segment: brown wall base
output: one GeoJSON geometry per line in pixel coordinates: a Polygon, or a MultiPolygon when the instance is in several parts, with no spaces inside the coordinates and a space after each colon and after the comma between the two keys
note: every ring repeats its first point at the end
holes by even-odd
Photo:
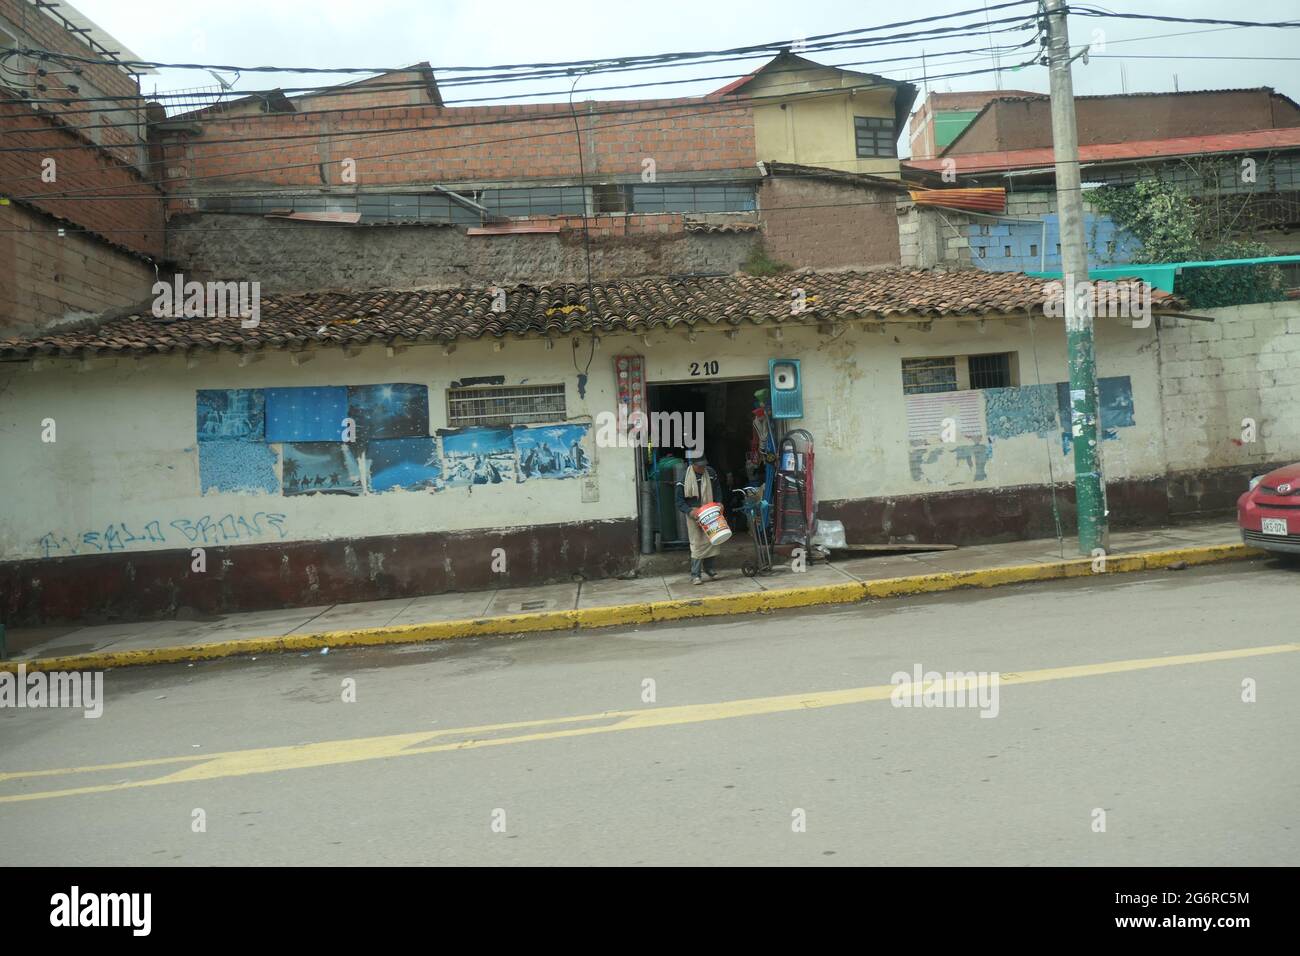
{"type": "Polygon", "coordinates": [[[204,615],[375,600],[566,581],[576,574],[591,578],[611,576],[634,568],[638,552],[637,523],[631,519],[451,533],[400,535],[359,539],[207,548],[205,573],[192,572],[190,550],[126,552],[0,563],[3,621],[10,627],[65,622],[89,623],[169,617],[186,608],[204,615]],[[493,550],[504,550],[506,572],[493,572],[493,550]]]}
{"type": "MultiPolygon", "coordinates": [[[[0,563],[0,614],[9,627],[50,623],[137,620],[171,616],[186,610],[213,614],[375,600],[566,581],[576,574],[593,580],[634,569],[638,560],[638,522],[631,518],[599,522],[329,541],[207,548],[207,573],[192,573],[189,550],[126,552],[0,563]],[[492,549],[504,549],[506,573],[492,571],[492,549]]],[[[1072,486],[1058,486],[1055,492],[1043,485],[896,497],[821,501],[817,516],[843,522],[850,543],[925,542],[964,545],[1056,536],[1056,512],[1064,535],[1075,532],[1075,504],[1072,486]]],[[[1279,465],[1247,465],[1110,483],[1106,489],[1113,527],[1155,526],[1176,517],[1229,512],[1251,478],[1279,465]]]]}
{"type": "MultiPolygon", "coordinates": [[[[847,539],[853,543],[946,543],[965,545],[1056,536],[1056,514],[1060,514],[1061,534],[1075,534],[1077,527],[1073,485],[1060,485],[1053,494],[1049,486],[1023,486],[984,490],[965,490],[901,497],[820,501],[817,516],[844,522],[847,539]]],[[[1235,466],[1140,479],[1108,482],[1107,495],[1111,526],[1119,528],[1158,525],[1175,518],[1228,513],[1234,510],[1237,498],[1247,489],[1250,478],[1281,466],[1282,462],[1272,464],[1235,466]]]]}

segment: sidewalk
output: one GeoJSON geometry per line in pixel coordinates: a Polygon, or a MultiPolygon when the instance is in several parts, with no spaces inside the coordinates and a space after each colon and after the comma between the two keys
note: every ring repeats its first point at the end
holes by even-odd
{"type": "MultiPolygon", "coordinates": [[[[342,646],[405,643],[469,636],[567,630],[769,610],[1090,575],[1093,561],[1074,555],[1074,540],[1042,539],[963,548],[951,551],[854,557],[814,564],[801,574],[781,566],[770,576],[750,579],[733,570],[698,587],[691,586],[682,557],[683,573],[626,580],[608,579],[541,586],[235,614],[209,618],[90,626],[15,628],[7,633],[8,655],[0,670],[15,670],[20,662],[32,669],[102,668],[342,646]]],[[[1244,558],[1261,553],[1242,545],[1235,520],[1113,533],[1106,574],[1244,558]]]]}

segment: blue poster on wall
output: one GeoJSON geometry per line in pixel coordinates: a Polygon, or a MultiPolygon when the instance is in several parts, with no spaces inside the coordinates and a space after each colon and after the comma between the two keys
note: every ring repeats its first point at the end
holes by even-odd
{"type": "Polygon", "coordinates": [[[585,424],[562,424],[564,425],[514,426],[514,442],[518,457],[520,482],[532,478],[569,478],[590,474],[590,458],[582,444],[590,427],[585,424]]]}
{"type": "Polygon", "coordinates": [[[441,468],[435,438],[428,437],[371,440],[366,446],[369,463],[369,491],[376,493],[398,489],[407,490],[436,489],[440,484],[441,468]]]}
{"type": "MultiPolygon", "coordinates": [[[[1098,378],[1099,414],[1099,437],[1103,440],[1114,440],[1119,438],[1117,428],[1135,427],[1135,411],[1130,376],[1125,376],[1098,378]]],[[[1072,448],[1072,421],[1069,382],[1057,383],[1059,412],[1061,419],[1063,452],[1069,454],[1072,448]]]]}
{"type": "Polygon", "coordinates": [[[196,394],[196,434],[198,441],[235,441],[260,442],[264,440],[264,422],[265,406],[263,392],[258,389],[221,389],[217,390],[198,390],[196,394]]]}
{"type": "Polygon", "coordinates": [[[359,464],[349,444],[319,442],[288,444],[283,445],[282,466],[284,495],[289,496],[316,494],[362,495],[362,486],[359,464]]]}
{"type": "Polygon", "coordinates": [[[275,471],[276,457],[275,451],[265,444],[247,441],[208,440],[198,444],[201,495],[226,493],[247,494],[277,494],[281,487],[275,471]]]}
{"type": "Polygon", "coordinates": [[[360,440],[429,436],[429,410],[427,386],[412,384],[377,384],[348,387],[348,403],[349,415],[356,423],[356,439],[360,440]]]}
{"type": "Polygon", "coordinates": [[[511,482],[515,481],[515,449],[511,429],[507,427],[469,427],[471,428],[440,430],[443,443],[446,484],[453,486],[462,486],[511,482]]]}
{"type": "Polygon", "coordinates": [[[343,438],[343,419],[348,417],[348,389],[342,386],[321,386],[317,387],[275,387],[265,389],[266,441],[271,442],[340,442],[343,438]]]}

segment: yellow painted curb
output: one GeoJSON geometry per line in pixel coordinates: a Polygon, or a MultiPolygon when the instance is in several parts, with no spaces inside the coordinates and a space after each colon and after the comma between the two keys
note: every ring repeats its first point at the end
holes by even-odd
{"type": "MultiPolygon", "coordinates": [[[[121,651],[105,651],[24,661],[0,661],[0,671],[15,673],[21,663],[30,671],[85,670],[218,659],[225,657],[343,647],[417,643],[477,636],[497,636],[633,625],[712,616],[742,614],[948,591],[966,588],[990,588],[1011,584],[1079,577],[1094,574],[1092,558],[1077,558],[1048,563],[1010,566],[754,592],[483,618],[440,621],[400,626],[344,630],[121,651]]],[[[1160,569],[1176,564],[1199,565],[1261,556],[1265,552],[1238,543],[1106,556],[1104,574],[1160,569]]]]}

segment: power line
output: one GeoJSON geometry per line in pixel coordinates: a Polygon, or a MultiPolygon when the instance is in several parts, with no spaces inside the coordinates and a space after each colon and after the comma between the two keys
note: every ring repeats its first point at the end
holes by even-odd
{"type": "MultiPolygon", "coordinates": [[[[799,93],[753,98],[743,103],[718,104],[711,108],[675,114],[673,119],[747,109],[749,103],[770,99],[788,101],[840,95],[854,90],[883,89],[889,85],[863,84],[856,86],[827,88],[799,93]]],[[[355,157],[358,162],[392,158],[562,135],[567,135],[563,129],[469,143],[457,143],[355,157]]],[[[363,132],[349,131],[332,135],[344,135],[354,138],[371,138],[413,131],[439,131],[443,129],[532,122],[542,119],[564,119],[563,114],[543,117],[504,117],[499,120],[363,132]]],[[[241,174],[228,173],[186,177],[187,182],[229,178],[233,176],[308,168],[318,168],[322,164],[318,161],[267,166],[241,174]]],[[[659,105],[636,108],[621,108],[603,111],[588,111],[588,115],[623,115],[650,111],[663,112],[677,108],[659,105]]],[[[55,191],[10,197],[34,200],[68,198],[115,198],[111,196],[75,195],[55,191]]],[[[96,187],[111,190],[165,185],[167,180],[144,180],[136,183],[96,187]]],[[[650,120],[641,119],[589,128],[600,130],[644,123],[650,120]]],[[[218,154],[214,159],[272,151],[276,146],[231,154],[218,154]]],[[[986,69],[947,74],[938,78],[952,78],[991,72],[986,69]]],[[[1031,60],[1011,67],[997,68],[1013,70],[1032,65],[1035,61],[1031,60]]],[[[304,136],[255,138],[258,142],[286,138],[300,139],[304,136]]],[[[317,139],[331,134],[305,134],[317,139]]]]}
{"type": "MultiPolygon", "coordinates": [[[[259,113],[243,115],[230,115],[220,110],[221,104],[188,114],[178,114],[168,118],[169,123],[184,120],[201,123],[242,122],[253,120],[274,120],[289,116],[313,117],[331,114],[381,111],[418,108],[433,108],[435,104],[394,103],[360,107],[354,106],[289,113],[259,113]]],[[[685,84],[689,83],[740,79],[750,73],[717,75],[674,80],[650,80],[644,82],[589,88],[587,92],[592,92],[685,84]]],[[[521,93],[498,97],[476,97],[457,100],[444,100],[444,105],[465,104],[546,96],[563,95],[563,91],[542,91],[534,93],[521,93]]],[[[896,57],[891,58],[821,64],[829,68],[839,68],[880,63],[917,61],[921,57],[896,57]]],[[[425,83],[409,81],[390,84],[378,84],[364,88],[364,92],[422,89],[425,83]]],[[[65,125],[62,129],[76,131],[119,128],[140,124],[107,123],[101,124],[65,125]]],[[[104,109],[44,111],[44,115],[61,118],[71,115],[102,114],[104,109]]],[[[359,89],[355,87],[339,87],[322,91],[318,96],[333,96],[358,95],[359,89]]],[[[1035,44],[1037,36],[1020,43],[999,47],[999,56],[1035,44]]],[[[926,55],[933,58],[984,51],[984,47],[962,50],[942,51],[926,55]]],[[[9,129],[11,133],[48,132],[49,126],[9,129]]],[[[774,68],[768,75],[805,72],[804,68],[774,68]]],[[[253,98],[285,91],[271,90],[240,94],[244,98],[253,98]]],[[[966,62],[979,62],[992,58],[985,55],[959,61],[951,61],[948,65],[966,62]]],[[[237,142],[242,140],[210,140],[206,143],[237,142]]],[[[84,148],[80,146],[52,147],[63,149],[84,148]]],[[[1002,32],[1024,29],[1018,26],[1002,32]]],[[[85,148],[94,148],[96,144],[85,144],[85,148]]],[[[0,152],[10,151],[0,147],[0,152]]]]}
{"type": "Polygon", "coordinates": [[[1079,16],[1124,19],[1132,19],[1174,23],[1203,24],[1240,27],[1281,28],[1293,28],[1300,27],[1300,20],[1267,22],[1209,18],[1197,18],[1138,13],[1119,13],[1107,11],[1096,8],[1071,6],[1067,12],[1079,16]]]}
{"type": "MultiPolygon", "coordinates": [[[[985,8],[980,7],[927,17],[823,34],[805,38],[792,38],[718,50],[662,53],[578,60],[484,66],[444,66],[433,68],[435,73],[450,73],[517,70],[539,70],[595,68],[621,64],[643,64],[697,59],[702,57],[746,53],[777,52],[799,46],[806,50],[832,45],[842,38],[867,33],[946,20],[983,12],[985,8]]],[[[114,62],[118,66],[250,73],[277,72],[311,74],[380,74],[405,71],[412,67],[320,67],[260,66],[256,67],[193,63],[167,63],[159,61],[134,60],[114,62]]],[[[64,54],[53,54],[49,51],[33,50],[16,50],[26,56],[54,56],[67,61],[105,64],[103,58],[64,54]]],[[[1010,0],[987,8],[991,11],[1034,4],[1038,0],[1010,0]]],[[[935,28],[915,32],[926,33],[949,28],[935,28]]]]}

